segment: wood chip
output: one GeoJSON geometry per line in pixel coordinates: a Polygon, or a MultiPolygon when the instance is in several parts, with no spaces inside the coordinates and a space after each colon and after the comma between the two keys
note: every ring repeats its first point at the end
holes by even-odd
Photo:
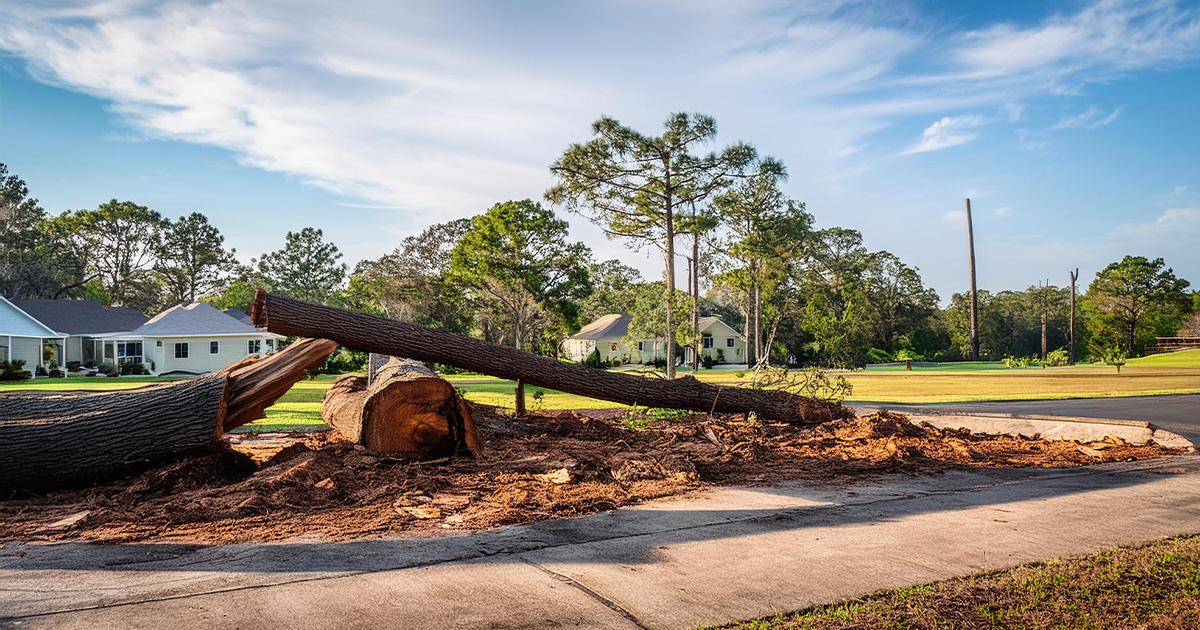
{"type": "Polygon", "coordinates": [[[85,518],[90,514],[90,510],[85,510],[73,513],[57,521],[38,528],[39,531],[60,531],[69,529],[85,518]]]}
{"type": "Polygon", "coordinates": [[[566,484],[572,482],[572,476],[570,472],[567,468],[563,467],[546,473],[534,476],[540,481],[560,485],[566,484]]]}

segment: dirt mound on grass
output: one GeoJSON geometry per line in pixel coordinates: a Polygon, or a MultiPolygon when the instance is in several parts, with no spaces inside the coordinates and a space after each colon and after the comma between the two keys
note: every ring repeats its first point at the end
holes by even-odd
{"type": "Polygon", "coordinates": [[[869,474],[934,472],[956,467],[1074,466],[1105,461],[1154,458],[1171,452],[1156,446],[1132,446],[1116,441],[1088,444],[981,435],[914,424],[901,415],[884,413],[805,428],[699,415],[638,430],[622,427],[620,413],[551,412],[515,419],[479,408],[480,427],[489,447],[486,461],[461,458],[426,461],[378,456],[323,434],[241,438],[231,447],[185,459],[111,484],[0,503],[0,540],[55,540],[81,538],[102,541],[172,540],[217,543],[276,540],[301,536],[334,540],[383,535],[425,534],[456,529],[475,529],[585,514],[697,489],[707,484],[768,483],[796,477],[843,483],[869,474]]]}

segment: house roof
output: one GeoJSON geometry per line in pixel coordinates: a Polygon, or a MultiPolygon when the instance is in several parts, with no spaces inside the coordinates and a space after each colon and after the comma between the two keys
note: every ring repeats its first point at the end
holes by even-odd
{"type": "Polygon", "coordinates": [[[61,334],[92,334],[127,331],[134,329],[147,321],[147,316],[134,308],[107,306],[88,300],[14,299],[12,303],[47,327],[61,334]]]}
{"type": "Polygon", "coordinates": [[[191,304],[175,306],[160,313],[132,331],[133,336],[182,336],[197,335],[262,334],[259,330],[223,312],[208,304],[199,302],[191,304]]]}
{"type": "Polygon", "coordinates": [[[722,325],[739,335],[742,333],[728,324],[718,317],[713,316],[699,318],[699,327],[702,334],[715,325],[722,325]]]}
{"type": "Polygon", "coordinates": [[[58,333],[52,330],[9,300],[0,295],[0,336],[29,337],[37,338],[58,336],[58,333]]]}
{"type": "MultiPolygon", "coordinates": [[[[626,314],[607,314],[586,325],[578,332],[567,339],[590,340],[620,340],[626,336],[632,318],[626,314]]],[[[701,332],[705,332],[715,325],[724,325],[737,334],[741,334],[718,317],[710,316],[699,318],[699,325],[701,332]]]]}
{"type": "Polygon", "coordinates": [[[626,335],[631,319],[630,315],[622,314],[607,314],[586,325],[578,332],[567,338],[572,339],[594,340],[621,339],[626,335]]]}
{"type": "Polygon", "coordinates": [[[251,316],[244,311],[234,308],[224,310],[224,313],[246,324],[253,326],[253,322],[251,316]]]}

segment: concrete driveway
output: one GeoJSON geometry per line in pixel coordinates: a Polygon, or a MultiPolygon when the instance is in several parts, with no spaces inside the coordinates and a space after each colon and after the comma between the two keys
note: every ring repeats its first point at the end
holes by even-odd
{"type": "Polygon", "coordinates": [[[1200,456],[1182,456],[1150,462],[1119,463],[1069,470],[978,470],[927,476],[890,476],[835,486],[794,483],[768,488],[718,488],[690,498],[662,501],[585,517],[441,538],[364,540],[338,543],[309,541],[221,546],[166,544],[0,544],[0,627],[170,628],[180,630],[218,626],[247,628],[544,627],[685,628],[775,613],[861,595],[880,589],[926,582],[1058,556],[1086,553],[1102,546],[1143,543],[1169,535],[1200,532],[1200,456]]]}
{"type": "Polygon", "coordinates": [[[1200,394],[1170,395],[1033,401],[1017,401],[910,405],[893,403],[859,402],[847,403],[857,407],[883,407],[898,411],[928,409],[947,411],[980,412],[1077,416],[1116,419],[1144,420],[1188,438],[1200,448],[1200,394]]]}

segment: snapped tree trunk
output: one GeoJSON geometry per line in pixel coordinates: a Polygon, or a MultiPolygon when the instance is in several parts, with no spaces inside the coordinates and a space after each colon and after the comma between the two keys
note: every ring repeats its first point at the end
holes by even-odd
{"type": "Polygon", "coordinates": [[[438,455],[453,455],[464,450],[475,456],[482,455],[482,442],[469,410],[452,385],[419,361],[393,358],[381,367],[369,384],[364,376],[346,375],[338,378],[327,392],[321,406],[321,414],[324,421],[345,438],[380,453],[416,453],[438,455]]]}
{"type": "Polygon", "coordinates": [[[0,488],[40,488],[93,482],[210,446],[227,430],[262,417],[267,407],[305,375],[307,369],[321,363],[338,346],[330,340],[306,339],[265,359],[240,362],[222,372],[187,380],[116,391],[21,391],[0,393],[0,488]]]}
{"type": "Polygon", "coordinates": [[[679,379],[659,379],[594,369],[580,365],[562,363],[548,358],[443,331],[429,329],[407,323],[271,295],[260,289],[256,294],[252,316],[256,325],[284,335],[322,335],[353,349],[446,364],[537,386],[624,404],[724,413],[755,413],[768,420],[813,424],[851,415],[849,410],[836,403],[809,398],[782,391],[705,384],[689,376],[679,379]]]}

